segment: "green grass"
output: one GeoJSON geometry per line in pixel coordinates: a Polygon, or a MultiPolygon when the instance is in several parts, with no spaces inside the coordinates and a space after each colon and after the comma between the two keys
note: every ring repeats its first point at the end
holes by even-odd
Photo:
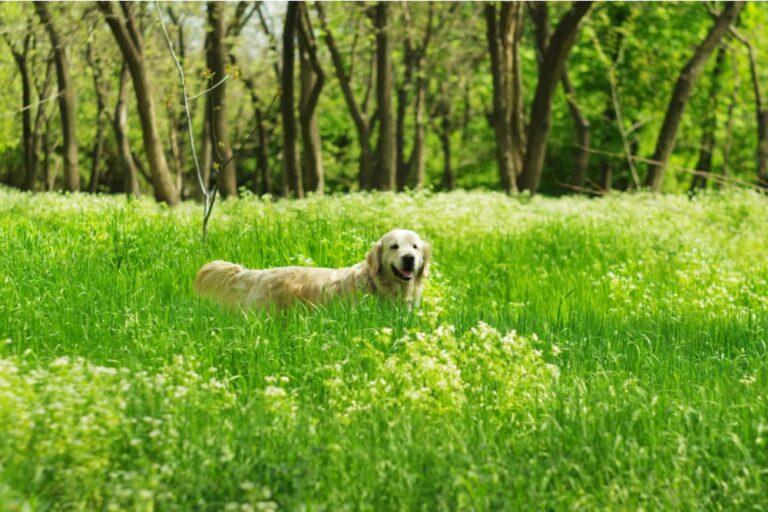
{"type": "Polygon", "coordinates": [[[0,190],[0,509],[267,510],[610,509],[768,509],[768,380],[766,352],[768,321],[768,201],[745,191],[698,197],[615,196],[599,200],[579,198],[517,200],[489,193],[362,195],[272,203],[253,198],[216,205],[206,246],[200,241],[201,211],[192,204],[169,210],[149,202],[107,197],[35,195],[0,190]],[[258,313],[232,314],[193,297],[190,284],[201,263],[222,257],[254,268],[295,264],[343,267],[361,260],[372,242],[394,226],[414,229],[434,244],[433,270],[422,309],[415,314],[368,296],[355,308],[341,302],[318,310],[297,308],[277,319],[258,313]]]}

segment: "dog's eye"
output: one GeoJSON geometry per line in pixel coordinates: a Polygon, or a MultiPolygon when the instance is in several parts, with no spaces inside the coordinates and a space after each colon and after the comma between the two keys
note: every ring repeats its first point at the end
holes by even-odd
{"type": "Polygon", "coordinates": [[[415,243],[413,246],[414,249],[418,249],[417,245],[415,243]]]}
{"type": "Polygon", "coordinates": [[[398,244],[393,244],[390,248],[390,249],[395,250],[396,250],[400,247],[399,246],[398,244]]]}

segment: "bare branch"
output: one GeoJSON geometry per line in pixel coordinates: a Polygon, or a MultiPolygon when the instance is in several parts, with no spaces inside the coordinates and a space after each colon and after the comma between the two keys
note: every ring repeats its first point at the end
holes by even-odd
{"type": "MultiPolygon", "coordinates": [[[[696,176],[706,177],[720,184],[727,184],[744,187],[756,190],[761,192],[765,192],[764,188],[759,187],[758,183],[752,181],[740,179],[711,172],[703,171],[683,166],[671,164],[666,164],[670,170],[682,172],[696,176]]],[[[590,153],[617,158],[625,158],[625,154],[591,148],[586,148],[590,153]]],[[[660,161],[636,155],[629,157],[640,163],[652,164],[659,165],[660,161]]]]}
{"type": "Polygon", "coordinates": [[[227,74],[218,82],[209,88],[199,93],[192,96],[188,97],[188,100],[194,100],[206,94],[207,93],[212,91],[226,81],[231,78],[231,75],[227,74]]]}
{"type": "Polygon", "coordinates": [[[203,239],[205,242],[207,235],[207,228],[208,222],[216,196],[216,188],[215,184],[212,193],[207,190],[203,180],[195,146],[194,137],[192,129],[192,119],[189,106],[189,98],[187,92],[184,70],[177,56],[163,19],[159,3],[155,0],[154,2],[165,39],[170,52],[178,71],[180,79],[180,83],[183,95],[183,103],[187,120],[188,133],[190,144],[190,148],[195,166],[199,184],[204,197],[203,224],[203,239]]]}
{"type": "Polygon", "coordinates": [[[273,68],[279,82],[281,76],[281,72],[277,57],[279,54],[277,45],[277,41],[272,30],[271,30],[263,13],[261,8],[262,4],[260,1],[255,4],[256,13],[258,14],[262,28],[267,36],[269,43],[270,49],[276,57],[273,61],[273,68]]]}
{"type": "MultiPolygon", "coordinates": [[[[617,67],[620,61],[620,57],[624,45],[621,44],[614,59],[609,59],[603,49],[600,41],[597,35],[594,31],[588,31],[591,38],[600,58],[607,67],[608,75],[607,76],[610,88],[612,103],[616,119],[616,123],[622,142],[625,158],[630,169],[633,181],[636,189],[640,189],[640,181],[628,139],[628,132],[625,130],[621,104],[618,89],[618,80],[616,74],[617,67]]],[[[629,134],[640,126],[634,125],[629,134]]]]}
{"type": "Polygon", "coordinates": [[[46,98],[31,104],[23,106],[22,108],[2,114],[0,118],[8,118],[13,117],[25,111],[58,98],[64,92],[59,92],[46,98]]]}
{"type": "Polygon", "coordinates": [[[259,9],[260,1],[250,3],[245,1],[240,1],[237,5],[233,20],[229,25],[226,32],[226,36],[229,37],[238,36],[247,24],[250,19],[259,9]],[[250,9],[248,9],[249,3],[250,5],[250,9]]]}

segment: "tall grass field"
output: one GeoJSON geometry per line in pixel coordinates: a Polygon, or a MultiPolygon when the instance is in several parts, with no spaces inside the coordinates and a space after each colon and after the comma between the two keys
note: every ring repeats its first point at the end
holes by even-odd
{"type": "Polygon", "coordinates": [[[215,205],[207,242],[202,244],[200,205],[163,208],[148,200],[0,192],[0,510],[683,510],[706,509],[755,510],[768,508],[768,202],[764,196],[740,191],[696,196],[618,195],[606,198],[509,198],[496,193],[367,194],[277,202],[251,197],[215,205]],[[372,297],[320,307],[297,307],[282,315],[227,311],[195,297],[191,285],[198,267],[213,259],[227,259],[254,268],[293,265],[344,267],[362,260],[374,240],[395,226],[412,229],[433,243],[433,262],[421,309],[415,311],[372,297]]]}

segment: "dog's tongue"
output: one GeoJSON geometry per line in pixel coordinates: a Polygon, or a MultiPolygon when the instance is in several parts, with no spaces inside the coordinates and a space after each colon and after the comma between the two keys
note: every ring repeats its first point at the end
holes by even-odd
{"type": "Polygon", "coordinates": [[[401,273],[404,277],[408,278],[412,278],[413,276],[413,271],[410,271],[402,270],[401,273]]]}

